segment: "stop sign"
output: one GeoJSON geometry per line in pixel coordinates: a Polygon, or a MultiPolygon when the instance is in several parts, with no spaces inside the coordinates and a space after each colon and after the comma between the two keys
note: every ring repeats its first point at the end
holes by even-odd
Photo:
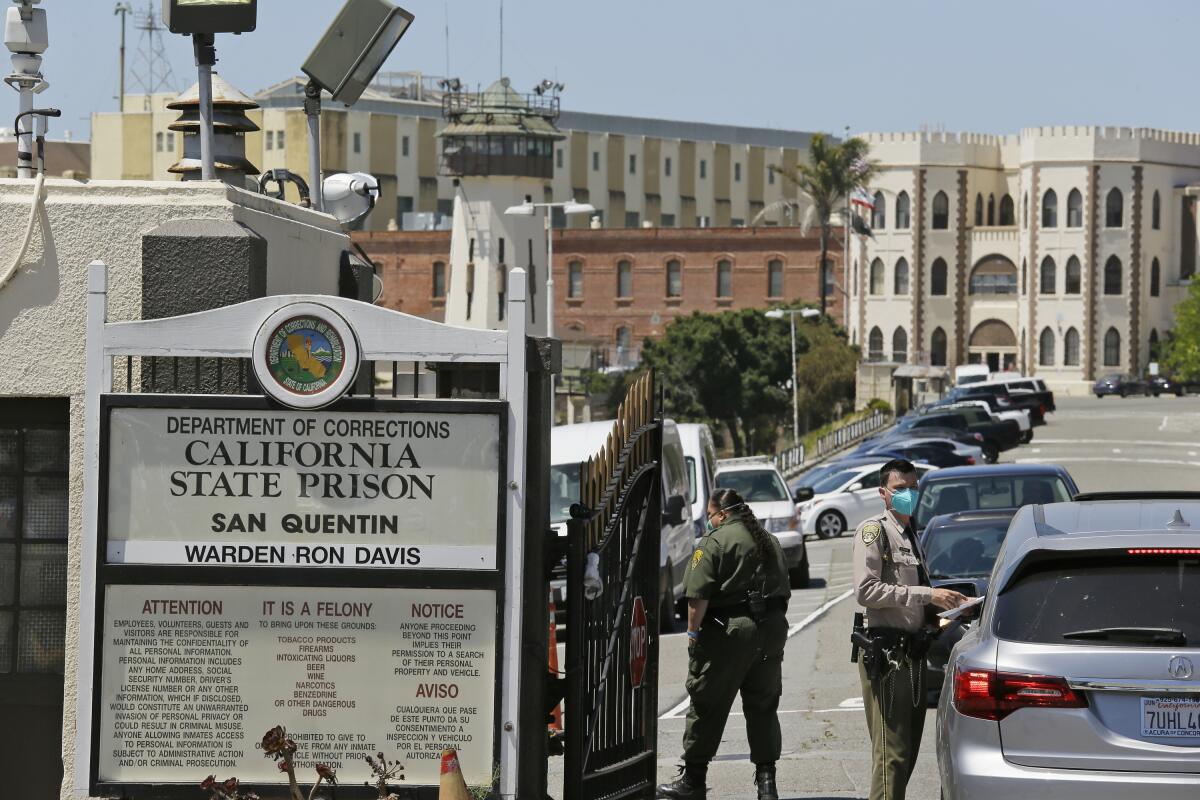
{"type": "Polygon", "coordinates": [[[641,596],[636,596],[633,601],[631,617],[630,642],[630,678],[633,689],[641,688],[645,672],[648,650],[648,628],[645,607],[641,596]]]}

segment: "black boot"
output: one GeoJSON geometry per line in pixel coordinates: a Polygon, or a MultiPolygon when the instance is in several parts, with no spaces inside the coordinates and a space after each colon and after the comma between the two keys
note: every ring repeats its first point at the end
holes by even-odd
{"type": "Polygon", "coordinates": [[[776,784],[776,767],[774,763],[756,765],[756,770],[755,783],[757,787],[758,800],[779,800],[776,784]]]}
{"type": "Polygon", "coordinates": [[[706,782],[707,764],[689,763],[679,768],[679,775],[675,781],[658,786],[655,798],[671,800],[706,800],[706,782]]]}

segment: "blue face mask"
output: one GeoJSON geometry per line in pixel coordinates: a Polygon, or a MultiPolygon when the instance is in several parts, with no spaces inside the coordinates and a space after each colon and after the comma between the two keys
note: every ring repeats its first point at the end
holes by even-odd
{"type": "Polygon", "coordinates": [[[891,505],[893,510],[897,513],[906,516],[911,516],[916,507],[918,495],[916,490],[911,488],[903,488],[892,493],[892,500],[891,505]]]}

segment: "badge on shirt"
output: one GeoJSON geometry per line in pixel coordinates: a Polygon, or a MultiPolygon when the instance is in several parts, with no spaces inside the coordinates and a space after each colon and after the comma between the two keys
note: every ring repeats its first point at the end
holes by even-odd
{"type": "Polygon", "coordinates": [[[871,545],[878,539],[882,532],[882,525],[877,521],[872,520],[865,523],[861,531],[861,536],[864,544],[871,545]]]}
{"type": "Polygon", "coordinates": [[[703,557],[704,553],[703,549],[697,548],[694,552],[691,561],[691,568],[694,569],[698,566],[703,557]]]}

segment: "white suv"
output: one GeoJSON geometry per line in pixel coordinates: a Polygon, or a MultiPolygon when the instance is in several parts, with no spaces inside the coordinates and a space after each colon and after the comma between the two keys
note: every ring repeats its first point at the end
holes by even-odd
{"type": "Polygon", "coordinates": [[[793,587],[806,588],[809,581],[809,564],[803,535],[799,531],[795,505],[781,473],[768,456],[718,460],[714,482],[715,488],[731,488],[744,499],[763,526],[778,539],[787,562],[793,587]]]}

